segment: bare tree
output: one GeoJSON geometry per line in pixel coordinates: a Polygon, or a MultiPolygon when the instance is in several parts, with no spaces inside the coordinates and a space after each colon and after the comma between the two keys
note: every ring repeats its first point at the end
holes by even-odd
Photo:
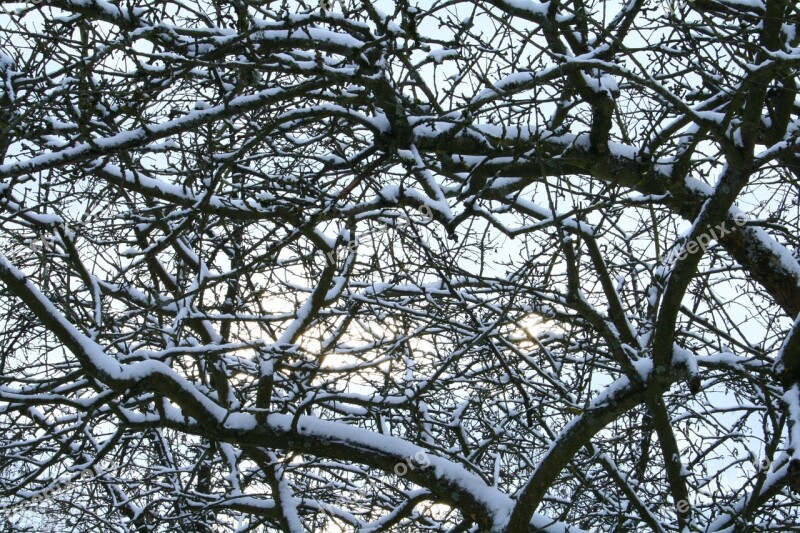
{"type": "Polygon", "coordinates": [[[609,531],[787,531],[797,526],[800,484],[800,102],[800,8],[788,0],[694,0],[687,3],[505,0],[325,1],[48,0],[2,7],[0,37],[0,497],[7,531],[609,531]]]}

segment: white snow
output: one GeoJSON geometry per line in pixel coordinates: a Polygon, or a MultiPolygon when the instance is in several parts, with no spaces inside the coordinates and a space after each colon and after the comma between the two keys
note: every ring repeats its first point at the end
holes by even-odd
{"type": "Polygon", "coordinates": [[[450,58],[455,58],[459,56],[458,50],[452,49],[438,49],[432,51],[427,54],[427,57],[436,63],[441,64],[445,59],[450,58]]]}

